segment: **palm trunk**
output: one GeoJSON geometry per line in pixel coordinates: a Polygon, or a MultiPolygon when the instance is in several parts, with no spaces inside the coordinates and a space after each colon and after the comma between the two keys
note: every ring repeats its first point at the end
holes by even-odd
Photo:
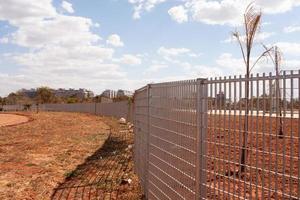
{"type": "Polygon", "coordinates": [[[239,170],[240,174],[245,172],[246,166],[247,150],[246,151],[247,145],[248,129],[248,125],[249,103],[249,74],[247,71],[245,86],[245,96],[246,102],[245,109],[244,126],[243,141],[240,155],[240,168],[239,170]]]}
{"type": "Polygon", "coordinates": [[[281,99],[280,87],[279,72],[279,63],[278,50],[276,46],[275,49],[275,61],[276,77],[276,106],[278,106],[277,115],[278,117],[278,111],[279,113],[280,126],[279,131],[279,138],[283,138],[283,127],[282,116],[281,99]]]}

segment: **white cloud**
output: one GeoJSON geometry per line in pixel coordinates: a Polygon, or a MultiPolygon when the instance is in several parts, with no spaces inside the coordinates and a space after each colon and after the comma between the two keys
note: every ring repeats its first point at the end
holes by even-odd
{"type": "Polygon", "coordinates": [[[257,4],[261,7],[266,14],[274,14],[283,13],[292,10],[294,7],[299,6],[300,6],[300,1],[298,0],[256,0],[257,4]]]}
{"type": "Polygon", "coordinates": [[[92,45],[99,41],[101,37],[91,32],[90,29],[93,23],[92,23],[91,19],[88,18],[73,16],[57,15],[50,19],[42,19],[36,20],[32,23],[23,23],[18,26],[18,30],[12,34],[13,39],[13,43],[21,46],[35,48],[39,48],[51,45],[56,45],[69,47],[79,45],[92,45]]]}
{"type": "MultiPolygon", "coordinates": [[[[182,5],[179,5],[184,7],[183,9],[190,13],[192,19],[195,21],[207,24],[217,25],[225,25],[236,26],[241,24],[242,20],[243,13],[245,9],[249,3],[254,2],[251,0],[247,0],[243,1],[239,0],[217,0],[219,1],[214,0],[208,1],[210,0],[184,0],[182,5]]],[[[257,9],[262,9],[263,13],[268,14],[272,14],[283,13],[293,9],[295,7],[300,5],[299,0],[257,0],[255,1],[257,9]]],[[[178,7],[178,6],[171,8],[172,9],[178,7]]]]}
{"type": "Polygon", "coordinates": [[[5,55],[8,62],[19,67],[18,74],[11,75],[3,74],[1,76],[6,82],[5,90],[0,90],[2,94],[21,87],[37,87],[41,85],[47,85],[51,87],[85,87],[96,90],[103,89],[114,83],[116,79],[121,80],[126,79],[126,75],[118,63],[113,63],[114,50],[106,47],[101,43],[101,37],[91,31],[95,24],[91,19],[77,16],[69,16],[57,13],[50,0],[13,0],[9,1],[0,1],[0,20],[3,20],[16,27],[16,30],[7,35],[10,43],[27,48],[28,52],[11,54],[5,55]]]}
{"type": "Polygon", "coordinates": [[[164,64],[155,64],[151,65],[147,70],[146,68],[145,74],[151,74],[159,71],[160,70],[168,67],[168,65],[164,64]]]}
{"type": "Polygon", "coordinates": [[[124,44],[121,40],[120,36],[116,34],[113,34],[109,36],[106,42],[108,43],[106,44],[110,44],[116,47],[120,47],[124,46],[124,44]]]}
{"type": "Polygon", "coordinates": [[[12,0],[8,1],[1,1],[0,4],[0,20],[9,20],[10,24],[15,25],[17,25],[21,23],[30,23],[38,19],[53,17],[57,14],[56,10],[52,5],[52,0],[12,0]]]}
{"type": "Polygon", "coordinates": [[[139,19],[141,15],[142,12],[146,11],[148,12],[152,10],[155,6],[164,2],[168,0],[128,0],[128,2],[134,6],[134,11],[133,18],[135,19],[139,19]]]}
{"type": "Polygon", "coordinates": [[[1,44],[5,44],[9,43],[9,39],[6,37],[2,37],[4,38],[0,38],[0,42],[1,44]]]}
{"type": "Polygon", "coordinates": [[[180,6],[176,6],[171,8],[172,9],[169,9],[168,13],[171,17],[174,20],[179,23],[182,23],[188,21],[188,18],[187,11],[181,4],[180,6]]]}
{"type": "Polygon", "coordinates": [[[279,42],[274,45],[278,46],[284,55],[296,56],[299,57],[300,53],[300,43],[295,43],[283,42],[279,42]]]}
{"type": "Polygon", "coordinates": [[[73,10],[72,4],[66,1],[62,1],[61,7],[66,11],[69,13],[74,13],[74,8],[73,10]]]}
{"type": "Polygon", "coordinates": [[[97,23],[92,24],[95,26],[93,27],[99,28],[101,26],[99,25],[101,24],[97,23]]]}
{"type": "MultiPolygon", "coordinates": [[[[274,32],[259,32],[256,34],[255,41],[256,42],[261,42],[266,39],[271,38],[269,37],[273,36],[277,34],[274,32]]],[[[237,41],[235,37],[231,36],[233,37],[226,38],[228,39],[221,41],[224,43],[236,42],[237,41]]],[[[240,36],[241,41],[245,41],[246,38],[245,35],[241,35],[243,36],[240,36]]]]}
{"type": "Polygon", "coordinates": [[[163,47],[160,47],[157,51],[158,54],[165,57],[176,56],[183,55],[181,54],[186,54],[191,52],[191,50],[186,48],[168,48],[161,46],[163,47]]]}
{"type": "Polygon", "coordinates": [[[120,60],[120,63],[130,65],[138,65],[142,63],[142,60],[138,57],[133,55],[127,54],[126,54],[122,56],[120,60]]]}
{"type": "Polygon", "coordinates": [[[287,33],[300,32],[300,26],[289,26],[284,28],[284,32],[287,33]]]}
{"type": "Polygon", "coordinates": [[[282,65],[281,69],[288,70],[299,70],[300,66],[300,58],[299,60],[295,60],[291,59],[292,60],[284,60],[282,65]]]}
{"type": "MultiPolygon", "coordinates": [[[[224,75],[244,75],[246,72],[245,64],[242,58],[238,58],[234,57],[231,53],[223,53],[217,58],[216,63],[220,69],[224,70],[224,75]]],[[[269,72],[274,70],[272,63],[269,59],[264,57],[257,63],[251,71],[251,73],[264,72],[269,72]]],[[[258,57],[259,56],[252,56],[250,60],[250,65],[252,66],[258,57]]]]}
{"type": "Polygon", "coordinates": [[[227,70],[228,71],[235,72],[235,74],[244,74],[245,72],[245,66],[244,62],[242,58],[234,58],[232,54],[228,53],[224,53],[220,55],[216,61],[217,64],[224,69],[225,67],[227,70]]]}

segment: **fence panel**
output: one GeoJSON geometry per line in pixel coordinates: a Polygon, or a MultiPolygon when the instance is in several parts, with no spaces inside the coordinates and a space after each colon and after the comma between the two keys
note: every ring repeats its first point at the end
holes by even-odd
{"type": "Polygon", "coordinates": [[[135,131],[136,157],[135,162],[138,173],[142,178],[143,187],[149,199],[290,199],[300,199],[300,144],[300,120],[299,116],[300,104],[299,100],[300,92],[300,71],[275,74],[252,75],[248,78],[241,76],[218,78],[207,80],[173,82],[150,85],[148,100],[149,108],[145,99],[141,105],[142,93],[146,99],[146,93],[137,92],[135,99],[135,131]],[[149,155],[148,166],[145,166],[145,154],[149,155]],[[145,126],[141,128],[141,120],[145,126]]]}
{"type": "Polygon", "coordinates": [[[97,103],[96,106],[96,114],[100,115],[118,117],[116,118],[120,118],[122,117],[128,120],[128,121],[132,121],[132,117],[130,114],[130,108],[131,110],[130,102],[128,101],[120,101],[122,102],[106,103],[97,103]]]}
{"type": "Polygon", "coordinates": [[[244,77],[235,77],[210,79],[208,82],[208,105],[209,109],[208,116],[209,120],[207,137],[205,141],[207,148],[206,161],[207,159],[207,179],[206,186],[208,199],[299,199],[299,86],[299,73],[292,73],[275,76],[271,74],[260,76],[258,74],[254,77],[253,75],[248,79],[244,77]]]}
{"type": "Polygon", "coordinates": [[[149,178],[148,176],[149,185],[148,189],[149,195],[149,199],[195,199],[196,191],[197,190],[196,183],[197,160],[196,156],[197,152],[197,118],[196,114],[197,102],[197,80],[191,80],[189,81],[183,81],[151,85],[150,94],[150,121],[149,144],[149,164],[148,168],[149,178]]]}
{"type": "Polygon", "coordinates": [[[137,91],[136,90],[134,101],[134,125],[135,123],[134,130],[135,135],[134,140],[134,158],[136,173],[138,174],[143,192],[147,195],[147,175],[148,169],[147,171],[148,159],[148,151],[149,123],[149,100],[149,87],[145,87],[141,89],[137,91]]]}
{"type": "Polygon", "coordinates": [[[22,105],[3,105],[3,110],[6,111],[22,111],[24,108],[24,106],[22,105]]]}

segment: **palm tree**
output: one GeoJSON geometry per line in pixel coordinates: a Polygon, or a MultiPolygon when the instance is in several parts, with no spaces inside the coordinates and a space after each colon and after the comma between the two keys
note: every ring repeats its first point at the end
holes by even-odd
{"type": "MultiPolygon", "coordinates": [[[[276,76],[275,85],[275,93],[276,107],[278,107],[276,114],[277,115],[279,114],[280,125],[279,132],[279,138],[283,138],[283,130],[282,111],[282,104],[280,86],[280,67],[282,59],[282,54],[278,47],[276,46],[275,46],[271,48],[273,50],[268,52],[269,57],[272,61],[275,67],[276,76]]],[[[263,45],[266,50],[269,49],[264,45],[263,45]]]]}
{"type": "Polygon", "coordinates": [[[245,78],[246,76],[245,87],[245,98],[246,102],[245,109],[245,119],[244,126],[243,141],[241,150],[240,155],[240,162],[239,175],[245,171],[245,167],[247,155],[246,156],[247,140],[248,135],[249,101],[249,97],[250,75],[251,71],[260,60],[264,57],[266,57],[270,49],[266,49],[255,61],[252,65],[251,60],[251,55],[254,43],[255,38],[260,28],[260,24],[262,15],[262,12],[255,9],[252,3],[247,6],[245,11],[244,18],[244,37],[237,31],[233,32],[233,37],[235,37],[240,47],[245,65],[246,69],[246,73],[245,78]]]}

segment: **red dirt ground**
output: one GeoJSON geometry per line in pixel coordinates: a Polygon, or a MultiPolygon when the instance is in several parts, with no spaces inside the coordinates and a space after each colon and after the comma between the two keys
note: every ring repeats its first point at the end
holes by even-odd
{"type": "Polygon", "coordinates": [[[13,114],[0,114],[0,127],[5,126],[9,126],[18,124],[28,122],[29,120],[29,118],[25,116],[13,114]]]}
{"type": "Polygon", "coordinates": [[[210,117],[208,124],[209,128],[206,140],[207,149],[207,169],[209,172],[207,178],[207,186],[208,198],[221,199],[234,199],[238,197],[244,198],[265,199],[298,199],[300,192],[298,191],[299,185],[299,156],[299,119],[283,118],[283,136],[279,138],[279,119],[271,118],[253,117],[249,119],[249,128],[247,144],[247,151],[246,172],[240,177],[236,174],[231,174],[231,176],[226,176],[230,173],[237,172],[239,169],[240,153],[243,136],[244,118],[225,117],[216,115],[210,117]]]}
{"type": "Polygon", "coordinates": [[[82,114],[68,113],[44,113],[34,114],[30,114],[34,121],[19,125],[0,128],[0,199],[49,199],[58,183],[64,180],[65,176],[80,164],[83,163],[86,157],[91,155],[103,145],[110,132],[109,126],[102,122],[101,118],[95,116],[82,114]]]}
{"type": "Polygon", "coordinates": [[[46,112],[44,113],[27,113],[32,120],[28,123],[0,128],[0,200],[9,200],[29,200],[34,199],[38,200],[49,199],[141,199],[141,194],[138,179],[133,172],[132,149],[127,146],[133,144],[133,138],[132,129],[129,129],[128,124],[121,127],[117,120],[109,118],[105,118],[87,114],[69,113],[65,113],[61,112],[57,113],[46,112]]]}

